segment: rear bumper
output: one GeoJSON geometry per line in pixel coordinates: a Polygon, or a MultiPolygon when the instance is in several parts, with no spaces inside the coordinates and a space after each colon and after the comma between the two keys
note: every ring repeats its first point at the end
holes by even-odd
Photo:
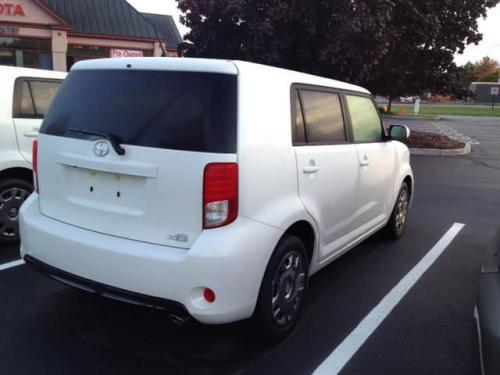
{"type": "Polygon", "coordinates": [[[248,318],[253,314],[264,272],[275,244],[282,235],[281,230],[241,217],[227,227],[203,231],[189,250],[152,244],[110,236],[66,224],[40,214],[37,194],[33,194],[22,207],[20,212],[21,254],[29,263],[37,265],[50,275],[53,270],[63,273],[62,282],[68,281],[96,292],[130,302],[154,306],[161,302],[169,306],[176,305],[200,322],[211,324],[225,323],[248,318]],[[216,292],[216,301],[210,304],[202,298],[205,286],[216,292]]]}
{"type": "Polygon", "coordinates": [[[71,274],[51,266],[36,259],[29,255],[25,255],[24,258],[25,263],[40,272],[56,280],[77,288],[109,298],[125,302],[144,306],[168,311],[176,322],[183,322],[189,318],[189,314],[184,306],[174,301],[149,296],[124,290],[100,283],[71,274]]]}

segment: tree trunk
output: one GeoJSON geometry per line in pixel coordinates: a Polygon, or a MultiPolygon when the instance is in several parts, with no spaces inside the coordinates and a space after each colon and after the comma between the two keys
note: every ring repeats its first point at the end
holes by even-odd
{"type": "Polygon", "coordinates": [[[388,101],[387,112],[391,112],[392,104],[392,100],[393,100],[392,96],[389,96],[388,101]]]}

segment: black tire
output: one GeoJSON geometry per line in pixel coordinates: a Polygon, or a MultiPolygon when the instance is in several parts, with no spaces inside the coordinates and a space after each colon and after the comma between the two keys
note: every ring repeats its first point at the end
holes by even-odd
{"type": "Polygon", "coordinates": [[[251,330],[251,334],[261,340],[268,342],[274,342],[284,338],[290,333],[301,315],[308,283],[308,272],[309,264],[305,244],[296,236],[284,236],[277,245],[266,269],[260,289],[257,305],[254,314],[250,320],[248,326],[251,330]]]}
{"type": "Polygon", "coordinates": [[[403,182],[398,194],[391,216],[385,228],[387,235],[392,239],[396,240],[400,238],[403,234],[406,226],[408,209],[410,200],[410,194],[409,189],[406,183],[407,182],[403,182]]]}
{"type": "Polygon", "coordinates": [[[20,178],[8,178],[0,181],[0,246],[4,246],[15,245],[19,243],[19,227],[18,223],[19,219],[19,209],[23,203],[33,191],[33,185],[32,183],[20,178]]]}

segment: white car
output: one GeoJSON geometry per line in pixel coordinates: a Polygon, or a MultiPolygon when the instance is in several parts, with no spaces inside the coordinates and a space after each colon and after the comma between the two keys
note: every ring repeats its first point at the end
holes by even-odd
{"type": "Polygon", "coordinates": [[[33,190],[32,155],[32,142],[36,137],[43,118],[66,73],[4,66],[0,66],[0,246],[12,244],[19,241],[18,216],[20,206],[33,190]]]}
{"type": "Polygon", "coordinates": [[[251,318],[256,332],[267,338],[280,338],[290,331],[300,314],[308,281],[308,277],[384,226],[395,238],[402,234],[414,185],[407,147],[398,141],[410,134],[406,127],[394,125],[387,136],[371,95],[366,89],[342,82],[246,62],[197,59],[142,58],[89,61],[75,65],[45,119],[38,140],[34,145],[37,188],[21,209],[21,254],[27,263],[62,282],[112,298],[166,309],[180,322],[190,316],[203,323],[216,324],[251,318]]]}
{"type": "Polygon", "coordinates": [[[416,97],[412,96],[409,96],[405,97],[400,97],[399,99],[401,103],[413,103],[415,101],[416,97]]]}

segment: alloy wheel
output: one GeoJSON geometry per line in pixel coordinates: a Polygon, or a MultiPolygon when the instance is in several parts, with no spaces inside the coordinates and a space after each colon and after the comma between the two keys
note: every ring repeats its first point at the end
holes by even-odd
{"type": "Polygon", "coordinates": [[[0,238],[7,239],[16,239],[19,235],[19,211],[22,204],[28,197],[30,194],[27,190],[17,187],[12,187],[0,192],[0,238]]]}
{"type": "Polygon", "coordinates": [[[291,251],[285,255],[278,268],[272,283],[272,316],[274,321],[278,326],[283,327],[294,321],[297,315],[304,294],[306,279],[305,261],[300,253],[296,251],[291,251]]]}
{"type": "Polygon", "coordinates": [[[409,199],[409,195],[407,189],[403,189],[400,193],[396,204],[395,221],[396,230],[399,234],[403,231],[406,221],[409,199]]]}

